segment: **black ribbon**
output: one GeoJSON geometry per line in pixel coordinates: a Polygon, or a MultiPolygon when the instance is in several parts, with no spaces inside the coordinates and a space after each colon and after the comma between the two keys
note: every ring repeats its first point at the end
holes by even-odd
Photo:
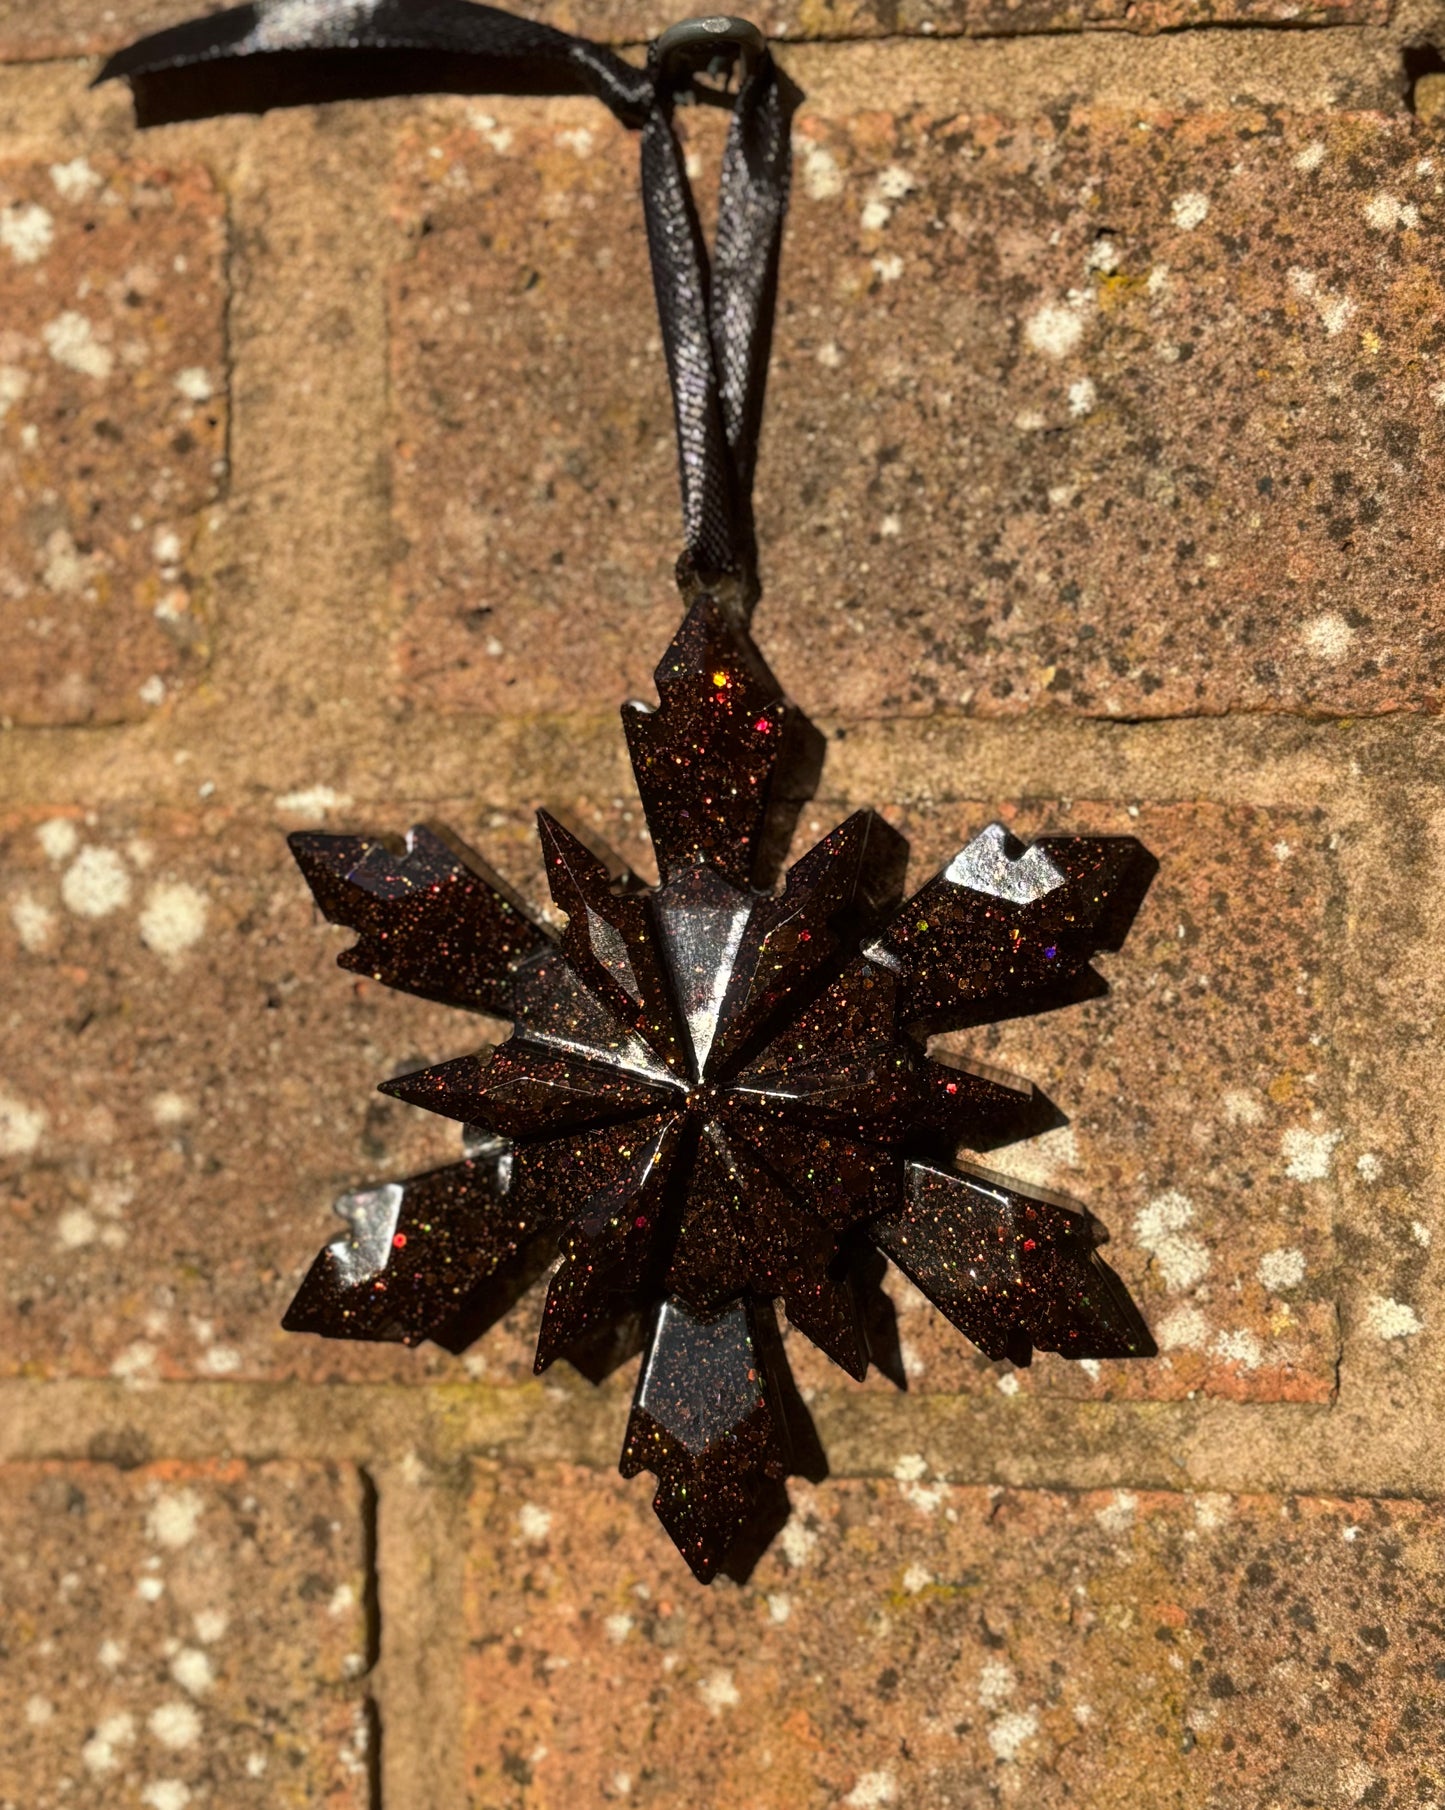
{"type": "Polygon", "coordinates": [[[674,403],[685,535],[680,577],[708,583],[727,576],[741,580],[749,603],[756,597],[756,548],[751,499],[767,372],[779,252],[790,174],[790,119],[795,96],[755,32],[741,21],[707,20],[666,34],[650,46],[645,70],[600,45],[469,0],[258,0],[148,36],[109,59],[96,80],[128,79],[142,124],[337,99],[424,92],[587,93],[602,101],[624,125],[641,131],[642,189],[654,285],[674,403]],[[709,258],[672,116],[680,98],[719,99],[696,81],[699,65],[735,59],[741,71],[722,168],[715,254],[709,258]]]}

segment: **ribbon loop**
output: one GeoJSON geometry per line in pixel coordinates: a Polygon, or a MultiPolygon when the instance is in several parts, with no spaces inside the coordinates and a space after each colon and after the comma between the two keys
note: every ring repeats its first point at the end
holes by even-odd
{"type": "Polygon", "coordinates": [[[682,21],[651,44],[645,70],[628,63],[607,47],[469,0],[256,0],[152,35],[111,57],[96,80],[129,79],[143,122],[389,93],[517,91],[589,93],[641,135],[642,189],[654,286],[674,403],[685,540],[680,577],[738,579],[748,607],[757,596],[756,551],[751,499],[768,364],[779,251],[789,187],[791,90],[779,75],[761,32],[749,21],[723,16],[682,21]],[[674,105],[687,98],[718,98],[694,85],[698,73],[736,61],[741,75],[723,161],[715,254],[709,258],[673,120],[674,105]]]}

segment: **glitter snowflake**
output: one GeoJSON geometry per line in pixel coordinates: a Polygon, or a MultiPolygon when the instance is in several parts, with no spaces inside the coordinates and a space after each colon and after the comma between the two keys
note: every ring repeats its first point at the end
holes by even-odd
{"type": "Polygon", "coordinates": [[[340,965],[428,999],[512,1021],[513,1035],[497,1048],[387,1082],[381,1091],[465,1124],[468,1156],[454,1167],[346,1195],[337,1205],[349,1229],[319,1255],[286,1318],[287,1328],[349,1338],[462,1344],[508,1299],[503,1284],[552,1260],[535,1367],[576,1352],[630,1316],[646,1316],[646,1347],[621,1459],[623,1474],[655,1473],[657,1513],[697,1576],[706,1582],[790,1468],[788,1388],[772,1305],[854,1378],[865,1375],[870,1355],[859,1279],[881,1251],[987,1356],[1027,1364],[1035,1347],[1082,1359],[1142,1355],[1154,1348],[1127,1291],[1097,1254],[1094,1223],[1083,1213],[952,1161],[959,1146],[985,1150],[1039,1127],[1039,1095],[925,1052],[931,1033],[992,1022],[1100,991],[1089,957],[1118,943],[1148,879],[1149,859],[1132,839],[1049,838],[1025,848],[994,824],[903,905],[903,840],[871,811],[852,815],[791,868],[780,891],[756,890],[784,768],[802,723],[724,599],[698,595],[657,674],[661,706],[627,705],[623,721],[662,881],[652,890],[543,811],[539,827],[550,893],[567,926],[557,937],[477,856],[439,830],[414,828],[403,847],[355,835],[294,835],[291,846],[324,915],[360,934],[340,965]]]}

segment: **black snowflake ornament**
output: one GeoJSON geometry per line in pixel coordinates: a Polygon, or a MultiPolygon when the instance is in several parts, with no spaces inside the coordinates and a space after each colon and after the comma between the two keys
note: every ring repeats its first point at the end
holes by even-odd
{"type": "Polygon", "coordinates": [[[1055,838],[1024,848],[995,824],[905,905],[901,903],[902,840],[870,811],[849,818],[792,867],[778,892],[753,887],[783,750],[796,718],[724,593],[702,590],[657,673],[661,707],[627,706],[623,719],[662,882],[651,890],[544,811],[538,820],[549,887],[567,926],[557,939],[479,858],[436,829],[413,829],[402,852],[359,836],[294,835],[291,846],[324,914],[360,934],[340,963],[405,992],[511,1019],[514,1034],[498,1048],[384,1083],[382,1091],[471,1127],[468,1160],[447,1170],[342,1197],[348,1232],[321,1252],[284,1322],[290,1330],[415,1344],[476,1323],[475,1300],[509,1270],[554,1254],[536,1357],[538,1371],[632,1313],[650,1322],[621,1469],[657,1475],[657,1512],[699,1579],[709,1580],[767,1492],[790,1468],[786,1394],[771,1304],[854,1378],[870,1363],[859,1281],[871,1250],[883,1251],[988,1356],[1026,1364],[1034,1347],[1084,1359],[1151,1353],[1149,1334],[1082,1213],[950,1161],[958,1144],[987,1149],[1039,1126],[1038,1096],[925,1053],[926,1034],[1034,1011],[1098,988],[1089,957],[1117,945],[1151,865],[1132,838],[1055,838]]]}
{"type": "Polygon", "coordinates": [[[995,824],[905,905],[902,839],[870,811],[849,818],[792,867],[779,891],[766,884],[815,735],[782,694],[746,630],[760,591],[752,495],[791,165],[794,89],[752,23],[720,15],[684,21],[660,35],[640,67],[602,45],[466,0],[254,0],[147,37],[110,60],[97,80],[128,79],[142,124],[385,93],[518,91],[591,94],[639,136],[642,200],[678,441],[686,617],[657,674],[660,706],[628,705],[623,722],[661,878],[651,889],[551,814],[539,816],[545,874],[566,929],[557,937],[478,857],[441,829],[417,827],[402,845],[360,836],[295,835],[290,844],[324,915],[358,934],[340,963],[389,986],[513,1023],[501,1047],[386,1083],[383,1092],[463,1122],[466,1160],[434,1173],[347,1193],[337,1205],[347,1229],[316,1260],[284,1321],[290,1330],[461,1349],[551,1267],[535,1366],[566,1356],[585,1370],[614,1328],[642,1323],[645,1343],[621,1470],[657,1476],[656,1513],[702,1581],[777,1511],[784,1477],[819,1463],[783,1359],[773,1304],[847,1372],[861,1379],[871,1359],[863,1297],[885,1254],[988,1356],[1027,1364],[1035,1347],[1087,1359],[1151,1354],[1150,1337],[1084,1213],[953,1161],[960,1145],[984,1151],[1058,1121],[1036,1092],[927,1054],[928,1036],[1064,1004],[1102,991],[1090,956],[1119,946],[1154,868],[1132,839],[1049,838],[1026,849],[995,824]],[[673,114],[687,102],[729,107],[713,255],[705,245],[673,114]]]}

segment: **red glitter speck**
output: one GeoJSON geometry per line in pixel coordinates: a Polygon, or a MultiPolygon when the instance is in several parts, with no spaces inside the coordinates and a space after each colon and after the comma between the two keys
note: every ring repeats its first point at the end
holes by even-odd
{"type": "Polygon", "coordinates": [[[956,1083],[951,1082],[946,1085],[946,1092],[950,1095],[956,1095],[958,1088],[956,1083]]]}
{"type": "Polygon", "coordinates": [[[760,734],[767,734],[771,732],[772,725],[768,719],[764,717],[760,717],[754,724],[754,731],[760,734]]]}
{"type": "Polygon", "coordinates": [[[634,1224],[636,1229],[640,1230],[645,1228],[648,1223],[646,1216],[640,1215],[636,1217],[634,1224]]]}
{"type": "Polygon", "coordinates": [[[1025,1252],[1030,1252],[1036,1249],[1036,1242],[1031,1239],[1026,1239],[1023,1244],[1023,1248],[1025,1252]]]}
{"type": "Polygon", "coordinates": [[[407,1244],[407,1235],[398,1231],[395,1235],[392,1241],[394,1248],[400,1250],[405,1248],[407,1244]]]}

